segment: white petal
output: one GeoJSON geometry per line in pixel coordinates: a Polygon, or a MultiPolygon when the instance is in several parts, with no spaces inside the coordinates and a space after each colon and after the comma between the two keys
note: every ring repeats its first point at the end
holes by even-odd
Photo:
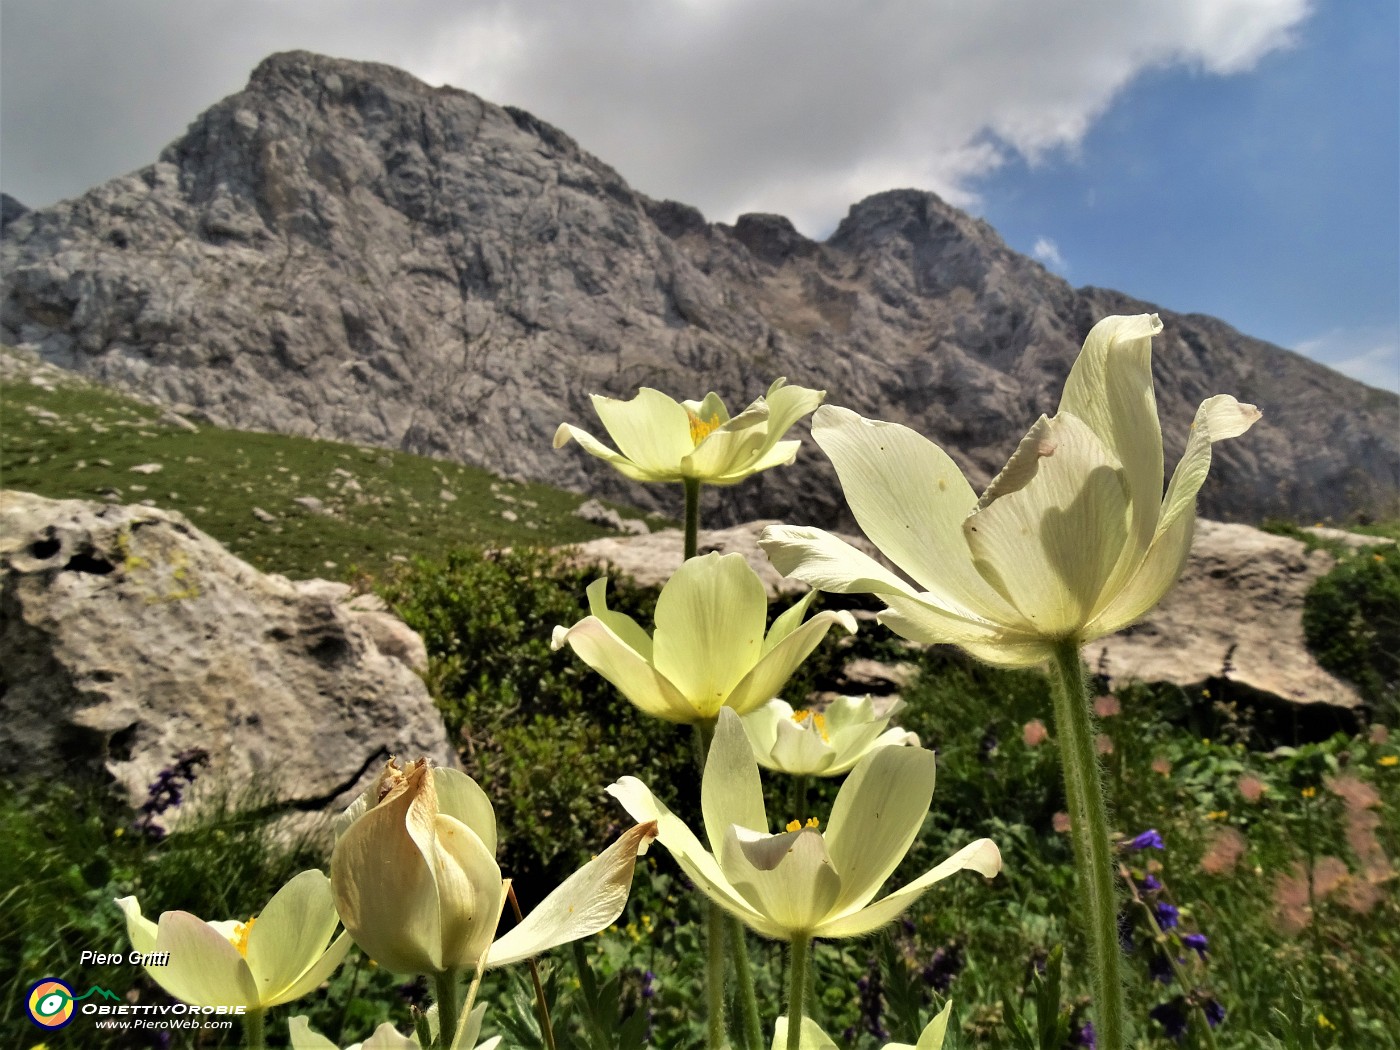
{"type": "Polygon", "coordinates": [[[607,577],[602,577],[588,585],[586,593],[590,614],[602,622],[627,645],[632,648],[646,661],[651,662],[653,652],[652,639],[632,617],[610,609],[607,604],[607,577]]]}
{"type": "Polygon", "coordinates": [[[689,723],[711,716],[700,711],[640,654],[615,634],[598,618],[590,616],[566,630],[556,626],[551,646],[557,649],[568,643],[579,658],[613,685],[632,703],[648,714],[671,721],[689,723]]]}
{"type": "Polygon", "coordinates": [[[903,859],[921,827],[932,801],[936,772],[935,754],[923,749],[888,749],[873,752],[858,763],[839,791],[826,834],[830,855],[843,884],[836,910],[843,912],[859,908],[871,900],[903,859]]]}
{"type": "Polygon", "coordinates": [[[905,426],[866,419],[849,410],[823,406],[814,416],[813,437],[835,466],[847,501],[861,529],[874,545],[923,589],[954,612],[997,620],[1006,615],[1005,604],[973,570],[961,524],[978,500],[960,469],[941,448],[905,426]]]}
{"type": "Polygon", "coordinates": [[[342,932],[329,946],[321,957],[317,960],[290,985],[272,999],[264,1002],[264,1006],[272,1006],[294,1001],[316,990],[322,984],[327,981],[344,960],[353,943],[348,933],[342,932]]]}
{"type": "Polygon", "coordinates": [[[197,1006],[240,1005],[256,1010],[263,1007],[251,970],[234,945],[211,925],[186,912],[174,911],[161,914],[154,951],[170,953],[167,966],[147,967],[147,974],[175,999],[197,1006]]]}
{"type": "Polygon", "coordinates": [[[269,1004],[290,987],[323,956],[339,922],[328,877],[317,869],[300,873],[279,889],[264,908],[248,933],[247,962],[257,983],[260,1000],[269,1004]]]}
{"type": "Polygon", "coordinates": [[[793,714],[793,708],[782,699],[774,699],[768,703],[760,706],[742,717],[741,722],[752,746],[756,757],[765,755],[771,751],[777,738],[777,727],[782,721],[790,720],[793,714]]]}
{"type": "Polygon", "coordinates": [[[635,398],[626,402],[596,395],[592,399],[595,410],[620,452],[656,480],[679,478],[680,460],[694,449],[690,428],[690,416],[682,405],[660,391],[643,387],[635,398]]]}
{"type": "Polygon", "coordinates": [[[487,966],[500,966],[532,957],[559,945],[598,933],[613,923],[625,907],[632,881],[637,856],[657,833],[657,823],[649,822],[635,826],[621,836],[601,854],[583,866],[551,893],[518,925],[491,945],[487,966]]]}
{"type": "Polygon", "coordinates": [[[1090,332],[1068,378],[1058,412],[1069,412],[1085,422],[1126,472],[1132,515],[1133,545],[1144,553],[1155,531],[1163,482],[1162,442],[1152,378],[1151,338],[1162,331],[1162,323],[1155,313],[1132,316],[1112,316],[1099,321],[1090,332]]]}
{"type": "Polygon", "coordinates": [[[481,841],[488,852],[494,856],[497,848],[497,827],[492,804],[484,791],[472,778],[457,770],[436,766],[432,771],[439,812],[454,818],[472,830],[481,841]]]}
{"type": "Polygon", "coordinates": [[[340,1050],[337,1046],[327,1038],[309,1027],[308,1017],[304,1014],[289,1018],[288,1023],[290,1044],[293,1050],[340,1050]]]}
{"type": "Polygon", "coordinates": [[[687,876],[707,897],[744,922],[763,932],[761,925],[766,922],[737,892],[724,875],[715,856],[705,849],[687,825],[677,817],[636,777],[624,776],[606,789],[623,807],[634,820],[642,823],[657,822],[657,840],[670,852],[687,876]]]}
{"type": "Polygon", "coordinates": [[[669,480],[669,478],[658,478],[652,473],[639,466],[625,456],[603,444],[586,431],[565,423],[557,429],[553,444],[556,449],[564,446],[571,438],[576,441],[590,454],[607,462],[625,476],[637,481],[669,480]]]}
{"type": "MultiPolygon", "coordinates": [[[[793,775],[824,775],[836,760],[836,753],[830,744],[825,742],[816,728],[804,728],[790,719],[776,725],[776,739],[765,764],[769,767],[793,775]]],[[[795,812],[792,818],[805,821],[809,814],[795,812]]]]}
{"type": "MultiPolygon", "coordinates": [[[[799,1050],[839,1050],[836,1044],[811,1017],[804,1015],[801,1022],[801,1029],[799,1037],[799,1050]]],[[[784,1014],[775,1021],[775,1033],[771,1050],[787,1050],[788,1017],[784,1014]]]]}
{"type": "Polygon", "coordinates": [[[687,560],[663,588],[656,604],[653,649],[655,669],[684,695],[703,718],[714,717],[739,682],[760,659],[766,626],[767,597],[763,583],[741,554],[709,554],[687,560]]]}
{"type": "Polygon", "coordinates": [[[822,834],[813,828],[775,835],[730,825],[720,847],[720,865],[730,883],[754,909],[782,931],[782,940],[797,934],[810,934],[830,912],[841,891],[841,880],[833,869],[822,834]]]}
{"type": "Polygon", "coordinates": [[[1214,442],[1240,436],[1262,416],[1255,406],[1241,403],[1229,395],[1216,395],[1202,403],[1196,415],[1186,449],[1175,470],[1164,499],[1157,529],[1145,558],[1133,576],[1122,585],[1091,624],[1090,638],[1111,633],[1139,619],[1154,607],[1176,582],[1188,558],[1194,526],[1196,497],[1207,476],[1211,460],[1211,447],[1214,442]]]}
{"type": "Polygon", "coordinates": [[[831,627],[840,624],[850,635],[856,632],[857,624],[852,613],[845,610],[836,611],[826,610],[812,617],[760,658],[757,664],[732,690],[725,704],[740,714],[744,714],[774,697],[785,686],[792,675],[823,639],[831,627]]]}
{"type": "Polygon", "coordinates": [[[701,786],[701,803],[706,835],[712,846],[722,841],[726,829],[734,824],[767,830],[767,821],[760,778],[751,745],[740,720],[732,710],[726,708],[720,712],[705,765],[701,786]]]}
{"type": "Polygon", "coordinates": [[[142,915],[138,899],[134,896],[128,896],[114,901],[124,914],[129,939],[134,950],[142,954],[153,953],[158,930],[157,925],[142,915]]]}
{"type": "Polygon", "coordinates": [[[1001,858],[996,846],[988,839],[981,839],[974,842],[917,879],[884,898],[859,910],[835,918],[824,923],[814,934],[819,937],[855,937],[877,929],[895,918],[937,882],[958,871],[970,868],[989,878],[1001,871],[1001,858]]]}
{"type": "Polygon", "coordinates": [[[914,588],[867,555],[837,537],[818,528],[775,525],[766,527],[761,535],[759,543],[777,570],[785,576],[805,582],[816,589],[835,593],[916,594],[914,588]]]}
{"type": "Polygon", "coordinates": [[[1035,465],[1030,480],[1015,479],[1015,487],[1000,490],[966,520],[964,527],[978,571],[1021,613],[1026,630],[1047,637],[1061,637],[1084,628],[1120,558],[1124,557],[1127,534],[1128,495],[1123,470],[1085,424],[1070,414],[1040,420],[1025,437],[1012,461],[1035,465]]]}

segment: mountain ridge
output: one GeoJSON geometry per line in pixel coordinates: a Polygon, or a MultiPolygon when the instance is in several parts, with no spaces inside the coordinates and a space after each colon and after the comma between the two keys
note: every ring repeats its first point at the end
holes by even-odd
{"type": "MultiPolygon", "coordinates": [[[[599,431],[586,395],[628,396],[643,384],[692,398],[716,388],[734,408],[757,396],[775,376],[828,390],[830,402],[912,426],[945,446],[976,483],[989,480],[1038,414],[1051,411],[1084,334],[1104,313],[1158,311],[1167,326],[1153,357],[1169,463],[1181,452],[1196,403],[1219,391],[1261,404],[1266,418],[1245,440],[1221,446],[1201,506],[1215,518],[1256,519],[1275,513],[1311,519],[1388,511],[1400,482],[1400,401],[1203,315],[1177,314],[1104,288],[1077,289],[1006,245],[990,226],[923,190],[893,189],[858,201],[826,241],[807,239],[783,216],[752,214],[713,224],[691,205],[646,197],[568,135],[520,109],[496,105],[455,87],[431,87],[395,68],[288,51],[262,61],[244,90],[209,107],[151,166],[56,205],[13,216],[0,249],[6,280],[0,335],[35,347],[46,360],[139,390],[228,425],[358,441],[431,454],[674,513],[675,493],[627,482],[576,450],[553,452],[548,440],[562,419],[599,431]]],[[[849,521],[828,464],[809,446],[794,465],[709,497],[706,520],[717,524],[765,516],[830,526],[849,521]]]]}

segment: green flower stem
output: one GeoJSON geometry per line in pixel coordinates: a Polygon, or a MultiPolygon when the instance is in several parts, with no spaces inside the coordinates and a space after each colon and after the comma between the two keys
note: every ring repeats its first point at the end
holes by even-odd
{"type": "Polygon", "coordinates": [[[1082,896],[1087,907],[1098,1039],[1101,1050],[1123,1050],[1125,1003],[1120,964],[1121,954],[1117,929],[1117,900],[1114,863],[1109,840],[1109,829],[1091,720],[1088,694],[1077,643],[1069,639],[1057,643],[1052,663],[1056,730],[1070,811],[1071,833],[1082,896]]]}
{"type": "Polygon", "coordinates": [[[439,1027],[439,1043],[442,1048],[451,1047],[455,1037],[461,1010],[459,979],[460,975],[458,970],[451,969],[434,975],[435,987],[435,1001],[438,1007],[439,1027]]]}
{"type": "Polygon", "coordinates": [[[745,929],[739,921],[731,916],[727,916],[727,934],[731,951],[731,959],[736,974],[743,1029],[744,1043],[747,1050],[763,1050],[763,1038],[753,977],[748,954],[745,929]]]}
{"type": "Polygon", "coordinates": [[[250,1009],[243,1016],[243,1025],[244,1043],[248,1050],[264,1050],[266,1045],[265,1038],[265,1012],[261,1010],[254,1010],[250,1009]]]}
{"type": "Polygon", "coordinates": [[[788,1016],[787,1050],[800,1050],[801,1040],[801,1031],[807,987],[807,974],[811,942],[811,938],[803,935],[795,935],[790,943],[790,990],[788,1016]]]}
{"type": "Polygon", "coordinates": [[[707,953],[706,977],[707,1027],[706,1047],[710,1050],[722,1050],[726,1047],[724,987],[725,973],[725,933],[726,915],[718,905],[711,902],[706,906],[706,931],[707,953]]]}
{"type": "Polygon", "coordinates": [[[688,560],[696,556],[698,549],[699,519],[699,507],[701,483],[698,479],[688,478],[683,481],[685,494],[685,524],[684,559],[688,560]]]}
{"type": "MultiPolygon", "coordinates": [[[[706,903],[705,933],[707,949],[706,978],[707,1022],[707,1050],[722,1050],[726,1045],[724,997],[725,967],[725,929],[727,917],[721,908],[713,903],[706,903]]],[[[702,779],[714,728],[714,723],[696,722],[694,726],[695,757],[702,779]]]]}

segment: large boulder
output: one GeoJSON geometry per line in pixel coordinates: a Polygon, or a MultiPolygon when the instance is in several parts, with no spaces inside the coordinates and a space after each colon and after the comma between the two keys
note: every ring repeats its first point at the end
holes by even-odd
{"type": "Polygon", "coordinates": [[[1356,709],[1362,702],[1354,687],[1323,669],[1306,646],[1302,623],[1303,600],[1312,584],[1335,565],[1335,559],[1324,550],[1310,550],[1303,542],[1241,525],[1202,520],[1197,524],[1189,559],[1177,585],[1140,624],[1086,647],[1085,660],[1114,680],[1165,681],[1189,688],[1221,681],[1295,704],[1356,709]]]}
{"type": "Polygon", "coordinates": [[[316,809],[347,804],[385,758],[395,754],[455,763],[442,720],[412,665],[421,661],[421,647],[387,626],[382,611],[351,609],[343,585],[299,582],[263,574],[232,555],[178,514],[152,508],[54,500],[11,490],[0,495],[0,774],[12,777],[82,768],[104,770],[134,807],[141,807],[156,776],[180,754],[199,747],[212,756],[207,778],[229,786],[255,779],[290,809],[316,809]]]}
{"type": "MultiPolygon", "coordinates": [[[[1168,682],[1191,690],[1224,680],[1252,694],[1300,705],[1321,705],[1350,710],[1362,703],[1354,687],[1320,667],[1305,644],[1302,623],[1303,599],[1313,583],[1335,565],[1335,559],[1323,550],[1309,550],[1304,543],[1242,525],[1198,520],[1190,558],[1177,585],[1140,624],[1085,647],[1086,662],[1114,682],[1168,682]]],[[[637,537],[607,537],[573,547],[578,564],[609,563],[646,585],[661,585],[681,564],[682,536],[674,529],[637,537]]],[[[780,577],[757,544],[767,520],[701,533],[700,551],[742,552],[763,580],[771,598],[805,592],[805,585],[780,577]]],[[[861,661],[847,671],[851,691],[889,692],[888,685],[859,685],[878,670],[877,679],[895,681],[900,669],[880,669],[871,661],[861,661]]],[[[880,556],[863,538],[843,536],[869,554],[880,556]]],[[[862,630],[882,630],[871,622],[862,630]]],[[[1389,542],[1358,538],[1356,542],[1389,542]]]]}

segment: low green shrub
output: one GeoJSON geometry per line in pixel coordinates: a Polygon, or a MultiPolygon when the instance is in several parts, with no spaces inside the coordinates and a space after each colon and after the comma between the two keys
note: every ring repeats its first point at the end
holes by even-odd
{"type": "Polygon", "coordinates": [[[1378,548],[1364,549],[1343,557],[1335,568],[1312,586],[1304,602],[1303,625],[1308,644],[1323,667],[1354,683],[1381,720],[1393,726],[1400,722],[1400,619],[1400,546],[1391,545],[1378,548]]]}

